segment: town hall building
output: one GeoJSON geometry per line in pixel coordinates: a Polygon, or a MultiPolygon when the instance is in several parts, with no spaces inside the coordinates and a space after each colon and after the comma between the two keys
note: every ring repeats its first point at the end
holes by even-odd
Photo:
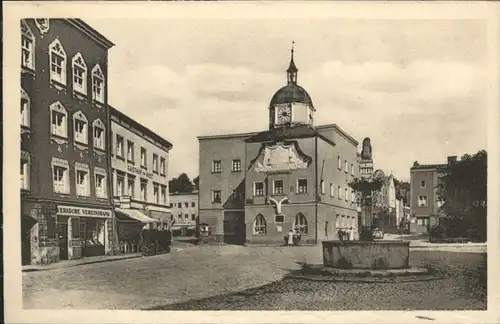
{"type": "Polygon", "coordinates": [[[297,84],[298,70],[294,62],[294,53],[292,48],[290,64],[287,73],[287,84],[275,93],[269,104],[269,129],[261,132],[207,136],[199,136],[199,226],[201,239],[237,244],[282,244],[289,230],[301,235],[301,244],[314,244],[326,239],[337,239],[339,229],[353,229],[357,232],[358,225],[356,201],[352,190],[348,185],[355,177],[359,179],[359,167],[356,140],[335,124],[315,125],[316,108],[306,90],[297,84]]]}

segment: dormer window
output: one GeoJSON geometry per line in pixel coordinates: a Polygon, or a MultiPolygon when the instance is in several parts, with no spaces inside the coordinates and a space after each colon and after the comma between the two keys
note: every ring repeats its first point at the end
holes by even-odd
{"type": "Polygon", "coordinates": [[[73,76],[73,90],[80,93],[85,95],[87,92],[87,67],[81,53],[77,53],[72,60],[73,76]]]}
{"type": "Polygon", "coordinates": [[[34,36],[25,19],[21,20],[21,64],[23,68],[27,68],[34,71],[35,67],[34,54],[35,40],[34,36]]]}
{"type": "Polygon", "coordinates": [[[104,103],[104,90],[105,92],[104,85],[104,75],[99,65],[98,64],[93,68],[92,73],[92,99],[100,103],[104,103]]]}
{"type": "Polygon", "coordinates": [[[66,59],[67,57],[62,45],[58,39],[55,39],[49,46],[50,70],[50,80],[58,83],[62,85],[66,85],[66,59]]]}

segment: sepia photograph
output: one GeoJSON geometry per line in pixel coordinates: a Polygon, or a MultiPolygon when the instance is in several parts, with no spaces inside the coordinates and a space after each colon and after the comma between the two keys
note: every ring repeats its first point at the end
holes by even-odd
{"type": "MultiPolygon", "coordinates": [[[[14,167],[3,166],[15,181],[8,184],[12,209],[13,227],[5,226],[15,258],[8,261],[19,278],[20,310],[111,310],[144,311],[145,316],[161,311],[491,311],[491,266],[498,265],[498,207],[488,204],[488,185],[496,186],[493,199],[497,197],[498,105],[498,79],[497,42],[486,8],[448,16],[346,15],[321,13],[321,6],[302,3],[251,5],[219,4],[193,14],[197,5],[152,7],[114,3],[98,14],[81,14],[69,3],[52,13],[41,4],[30,11],[11,3],[14,15],[9,23],[20,31],[4,29],[13,45],[8,72],[16,78],[8,87],[21,109],[20,127],[15,114],[4,118],[4,141],[20,151],[20,186],[18,194],[14,167]],[[124,14],[113,14],[111,8],[123,8],[124,14]]],[[[419,320],[435,320],[437,314],[426,312],[419,320]]],[[[100,4],[87,4],[96,11],[100,4]]]]}

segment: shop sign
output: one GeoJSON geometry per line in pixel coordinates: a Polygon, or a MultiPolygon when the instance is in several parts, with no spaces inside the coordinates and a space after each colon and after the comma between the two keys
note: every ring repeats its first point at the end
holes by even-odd
{"type": "Polygon", "coordinates": [[[133,166],[129,165],[128,167],[128,171],[148,178],[151,179],[153,178],[153,173],[150,173],[141,169],[137,168],[133,166]]]}
{"type": "Polygon", "coordinates": [[[87,208],[71,206],[57,206],[58,212],[57,210],[57,215],[63,216],[86,217],[107,218],[111,218],[112,214],[110,210],[99,209],[87,208]]]}

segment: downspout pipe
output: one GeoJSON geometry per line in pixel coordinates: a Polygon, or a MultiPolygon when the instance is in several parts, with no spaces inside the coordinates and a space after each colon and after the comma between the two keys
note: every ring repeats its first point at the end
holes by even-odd
{"type": "Polygon", "coordinates": [[[318,136],[316,136],[315,139],[315,244],[318,244],[318,204],[319,200],[318,179],[318,136]]]}

